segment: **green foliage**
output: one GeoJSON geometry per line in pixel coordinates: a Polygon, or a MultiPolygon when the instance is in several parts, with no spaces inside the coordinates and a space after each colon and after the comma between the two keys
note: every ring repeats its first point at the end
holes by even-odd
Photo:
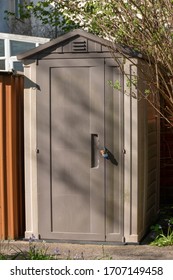
{"type": "MultiPolygon", "coordinates": [[[[57,26],[63,30],[65,32],[69,31],[69,29],[72,29],[78,27],[78,23],[77,25],[70,17],[66,17],[63,13],[62,9],[61,9],[56,1],[46,0],[44,1],[39,1],[35,4],[32,0],[29,4],[25,1],[24,4],[19,4],[18,7],[19,7],[20,21],[23,20],[31,18],[31,16],[34,16],[35,18],[40,20],[43,25],[48,24],[51,26],[57,26]]],[[[5,11],[6,18],[7,20],[11,17],[15,17],[15,13],[9,11],[5,11]]],[[[62,1],[62,3],[61,7],[64,7],[63,2],[65,1],[62,1]]]]}
{"type": "Polygon", "coordinates": [[[145,89],[144,93],[147,95],[151,94],[151,90],[149,89],[145,89]]]}
{"type": "Polygon", "coordinates": [[[7,260],[7,257],[5,255],[1,254],[0,255],[0,260],[7,260]]]}
{"type": "MultiPolygon", "coordinates": [[[[149,85],[143,96],[147,99],[152,93],[154,97],[157,94],[163,98],[164,107],[162,109],[158,103],[156,108],[157,112],[162,111],[162,115],[173,115],[173,84],[172,80],[173,74],[173,22],[172,18],[173,4],[173,0],[147,0],[143,1],[135,0],[74,0],[58,0],[54,1],[49,0],[39,1],[35,5],[32,0],[29,4],[19,5],[21,19],[24,20],[33,16],[40,20],[44,24],[48,24],[52,26],[58,26],[62,32],[66,32],[75,28],[81,28],[117,43],[111,47],[112,54],[122,49],[118,48],[119,44],[122,46],[127,46],[135,51],[129,55],[136,57],[139,53],[148,63],[150,74],[144,73],[146,77],[150,80],[145,82],[149,85]],[[150,94],[148,94],[148,88],[150,89],[150,94]]],[[[16,16],[9,11],[6,13],[8,17],[16,16]]],[[[135,64],[127,53],[126,58],[130,60],[131,64],[135,64]]],[[[132,80],[130,86],[135,85],[132,80]]],[[[120,86],[115,85],[116,89],[120,86]]],[[[150,97],[149,103],[152,104],[150,97]]],[[[155,107],[156,106],[155,101],[153,101],[155,107]]]]}
{"type": "Polygon", "coordinates": [[[158,246],[161,247],[166,246],[173,245],[173,217],[172,217],[168,220],[167,221],[167,227],[165,230],[161,225],[157,224],[151,227],[151,229],[156,235],[155,239],[151,243],[150,245],[154,246],[158,246]]]}
{"type": "MultiPolygon", "coordinates": [[[[58,0],[54,1],[48,0],[43,1],[38,1],[35,5],[33,1],[28,4],[26,1],[23,5],[19,5],[20,15],[21,19],[29,18],[32,14],[44,24],[48,24],[62,28],[63,31],[66,32],[77,27],[80,27],[94,33],[113,40],[120,43],[127,45],[140,51],[148,55],[149,52],[153,57],[155,54],[154,48],[148,48],[148,46],[157,46],[163,43],[166,48],[165,42],[168,42],[168,36],[171,29],[170,27],[173,6],[172,1],[168,0],[163,6],[164,0],[159,0],[155,1],[149,0],[145,1],[131,0],[128,1],[124,0],[120,0],[116,1],[112,0],[107,1],[103,0],[74,0],[76,1],[68,0],[58,0]]],[[[8,16],[16,15],[7,10],[6,12],[8,16]]]]}
{"type": "Polygon", "coordinates": [[[117,79],[114,83],[110,80],[107,82],[109,86],[110,86],[114,89],[117,90],[121,90],[121,86],[119,81],[117,79]]]}

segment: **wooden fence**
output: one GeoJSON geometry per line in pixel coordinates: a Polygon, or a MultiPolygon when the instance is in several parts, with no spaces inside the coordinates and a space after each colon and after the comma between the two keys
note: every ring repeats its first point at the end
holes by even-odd
{"type": "Polygon", "coordinates": [[[0,72],[0,239],[14,239],[24,235],[24,159],[23,152],[24,148],[23,133],[23,85],[24,80],[22,75],[15,75],[12,73],[4,72],[0,72]]]}

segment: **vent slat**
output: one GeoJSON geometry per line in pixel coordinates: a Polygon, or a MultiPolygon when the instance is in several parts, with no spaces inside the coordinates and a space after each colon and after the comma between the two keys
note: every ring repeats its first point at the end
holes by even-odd
{"type": "Polygon", "coordinates": [[[72,51],[75,52],[87,52],[87,42],[85,41],[74,41],[76,42],[72,42],[72,51]]]}
{"type": "Polygon", "coordinates": [[[76,45],[81,44],[86,44],[86,41],[81,41],[77,42],[77,41],[72,43],[75,45],[78,44],[76,45]]]}

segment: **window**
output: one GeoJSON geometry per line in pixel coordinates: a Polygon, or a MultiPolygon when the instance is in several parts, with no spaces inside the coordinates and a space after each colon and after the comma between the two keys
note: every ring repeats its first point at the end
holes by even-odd
{"type": "Polygon", "coordinates": [[[5,60],[0,60],[0,70],[5,70],[5,60]]]}
{"type": "Polygon", "coordinates": [[[35,48],[35,43],[31,43],[18,41],[12,41],[11,39],[10,44],[10,48],[11,56],[15,56],[19,54],[27,51],[31,49],[35,48]]]}
{"type": "Polygon", "coordinates": [[[51,41],[47,38],[45,38],[28,36],[13,34],[4,33],[0,33],[0,70],[3,70],[10,71],[13,69],[17,71],[23,72],[23,64],[22,62],[17,60],[17,55],[21,53],[25,52],[36,47],[40,44],[47,43],[45,42],[51,41]]]}
{"type": "Polygon", "coordinates": [[[5,56],[4,45],[4,40],[0,39],[0,56],[5,56]]]}
{"type": "Polygon", "coordinates": [[[13,68],[16,72],[17,71],[23,72],[23,64],[20,62],[17,61],[13,62],[13,68]]]}

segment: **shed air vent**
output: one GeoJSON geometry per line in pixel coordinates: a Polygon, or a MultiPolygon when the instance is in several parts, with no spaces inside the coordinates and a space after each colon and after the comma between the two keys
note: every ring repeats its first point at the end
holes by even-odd
{"type": "Polygon", "coordinates": [[[87,41],[76,41],[72,42],[72,51],[75,52],[87,52],[87,41]]]}

